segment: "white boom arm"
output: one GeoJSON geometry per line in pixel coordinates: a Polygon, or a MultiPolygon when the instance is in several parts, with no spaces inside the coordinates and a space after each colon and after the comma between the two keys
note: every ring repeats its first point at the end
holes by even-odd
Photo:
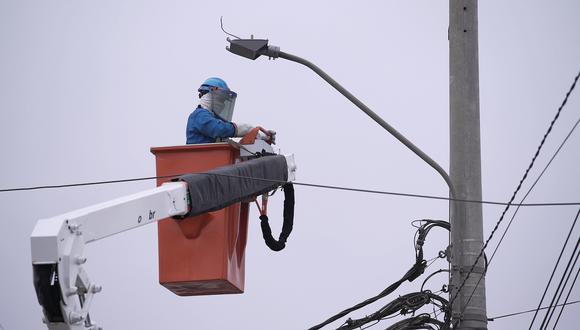
{"type": "Polygon", "coordinates": [[[102,289],[91,281],[82,266],[86,261],[83,252],[85,244],[96,240],[157,221],[169,217],[186,214],[188,210],[187,191],[186,183],[181,182],[164,183],[159,187],[43,220],[38,221],[31,236],[31,247],[35,286],[39,301],[44,309],[44,321],[50,330],[96,330],[101,328],[92,323],[89,316],[89,309],[94,295],[102,289]]]}

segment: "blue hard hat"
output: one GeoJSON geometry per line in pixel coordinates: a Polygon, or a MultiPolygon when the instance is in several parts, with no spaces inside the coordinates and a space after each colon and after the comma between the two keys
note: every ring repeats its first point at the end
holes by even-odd
{"type": "Polygon", "coordinates": [[[223,79],[216,77],[211,77],[207,79],[206,79],[199,88],[198,91],[199,92],[205,91],[209,91],[211,87],[216,87],[223,90],[227,91],[231,91],[230,90],[227,84],[223,79]]]}

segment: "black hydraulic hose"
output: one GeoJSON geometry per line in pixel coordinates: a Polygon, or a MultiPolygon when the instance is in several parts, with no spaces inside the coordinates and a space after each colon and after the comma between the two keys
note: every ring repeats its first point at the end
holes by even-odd
{"type": "Polygon", "coordinates": [[[272,251],[280,251],[285,248],[286,242],[293,228],[294,211],[295,201],[293,183],[288,183],[283,186],[285,201],[284,199],[283,222],[283,227],[278,240],[275,240],[272,235],[272,231],[269,224],[267,215],[260,215],[262,234],[266,244],[272,251]]]}

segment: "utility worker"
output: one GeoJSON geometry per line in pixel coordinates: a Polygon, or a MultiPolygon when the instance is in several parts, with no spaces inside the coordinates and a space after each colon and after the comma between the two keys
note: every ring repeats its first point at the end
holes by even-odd
{"type": "MultiPolygon", "coordinates": [[[[219,142],[222,138],[237,137],[242,137],[250,132],[255,127],[252,125],[232,122],[233,111],[237,94],[229,89],[225,81],[220,78],[212,77],[205,80],[198,89],[200,101],[198,106],[189,116],[186,130],[187,144],[195,144],[219,142]]],[[[257,138],[274,143],[275,141],[275,131],[267,130],[265,134],[260,131],[257,138]]]]}

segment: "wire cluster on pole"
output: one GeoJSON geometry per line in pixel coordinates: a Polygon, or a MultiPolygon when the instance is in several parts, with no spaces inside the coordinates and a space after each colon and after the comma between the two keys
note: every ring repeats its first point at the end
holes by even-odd
{"type": "Polygon", "coordinates": [[[445,311],[445,316],[443,321],[433,318],[428,314],[424,313],[398,322],[386,328],[390,330],[415,328],[424,329],[426,325],[432,325],[439,329],[447,329],[450,320],[450,316],[447,300],[429,291],[422,291],[407,294],[399,297],[385,305],[376,312],[372,314],[359,319],[349,319],[341,326],[336,330],[351,330],[360,328],[371,322],[384,320],[393,316],[413,314],[427,304],[432,304],[436,306],[441,310],[445,311]]]}
{"type": "MultiPolygon", "coordinates": [[[[399,314],[403,315],[416,312],[420,308],[427,304],[433,304],[445,315],[443,321],[427,317],[423,314],[407,319],[395,324],[387,329],[406,329],[413,326],[417,329],[431,329],[418,327],[430,325],[434,329],[448,329],[450,321],[450,311],[447,300],[429,290],[422,290],[422,291],[402,296],[387,304],[374,313],[370,315],[357,319],[349,319],[341,326],[337,329],[342,330],[359,328],[371,322],[379,322],[385,319],[399,314]]],[[[415,263],[405,274],[402,278],[392,284],[377,295],[342,311],[329,318],[325,321],[310,328],[309,330],[317,330],[355,311],[379,300],[394,292],[403,282],[407,281],[411,282],[423,274],[425,270],[429,265],[427,261],[424,257],[423,247],[430,230],[436,227],[440,227],[449,230],[450,226],[449,222],[441,220],[422,219],[411,222],[417,229],[414,239],[415,259],[415,263]]],[[[446,256],[444,251],[440,251],[436,258],[445,258],[446,256]]]]}

